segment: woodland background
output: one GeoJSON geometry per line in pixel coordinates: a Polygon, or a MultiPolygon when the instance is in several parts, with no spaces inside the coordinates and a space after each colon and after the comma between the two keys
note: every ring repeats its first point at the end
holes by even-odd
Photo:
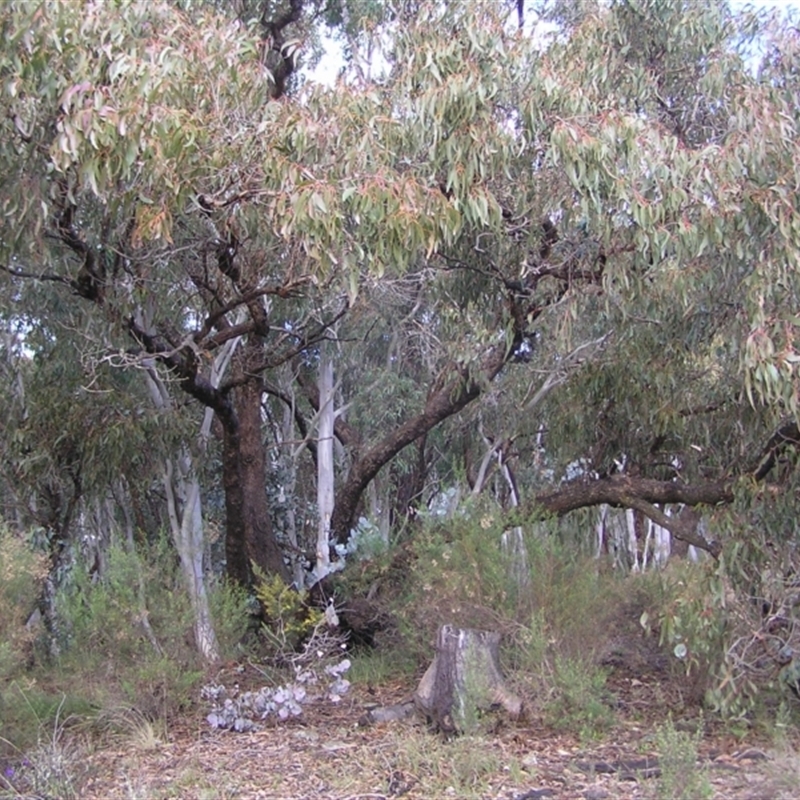
{"type": "Polygon", "coordinates": [[[39,774],[43,749],[117,728],[162,731],[204,707],[200,688],[235,662],[255,681],[283,687],[318,644],[334,663],[346,644],[355,688],[413,680],[429,661],[440,624],[499,630],[507,672],[533,718],[591,739],[614,729],[613,675],[657,674],[666,694],[650,698],[658,713],[700,713],[742,731],[794,731],[800,663],[797,492],[800,224],[800,35],[792,14],[690,0],[379,2],[371,0],[150,0],[10,2],[0,8],[0,371],[0,632],[0,755],[8,795],[82,796],[71,772],[39,774]],[[309,72],[335,40],[344,55],[340,76],[328,86],[309,81],[309,72]]]}

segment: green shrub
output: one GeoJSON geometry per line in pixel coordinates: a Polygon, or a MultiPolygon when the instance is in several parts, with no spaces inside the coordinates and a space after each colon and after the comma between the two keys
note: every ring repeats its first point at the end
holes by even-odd
{"type": "Polygon", "coordinates": [[[547,639],[550,654],[558,654],[564,657],[590,660],[605,647],[612,632],[610,623],[618,618],[630,585],[630,576],[621,576],[610,569],[604,569],[604,562],[587,555],[577,555],[555,535],[533,537],[529,547],[531,566],[530,606],[534,612],[525,618],[525,624],[544,629],[538,635],[547,639]]]}
{"type": "Polygon", "coordinates": [[[736,548],[732,546],[730,556],[700,565],[685,564],[674,565],[662,575],[663,596],[657,615],[660,640],[669,654],[674,671],[681,673],[685,696],[689,702],[702,703],[729,721],[750,719],[764,699],[779,690],[780,643],[788,641],[781,636],[794,629],[791,610],[781,622],[787,626],[783,632],[777,626],[771,630],[769,619],[763,614],[760,602],[754,602],[751,595],[735,588],[736,582],[731,579],[731,563],[736,557],[736,548]]]}
{"type": "MultiPolygon", "coordinates": [[[[1,757],[28,791],[62,797],[79,796],[68,763],[76,752],[73,737],[63,735],[75,720],[102,719],[108,710],[126,709],[126,713],[145,722],[154,721],[160,731],[175,714],[193,702],[204,668],[193,642],[193,612],[174,550],[166,536],[158,539],[145,548],[110,547],[102,579],[94,580],[78,565],[57,593],[55,605],[63,635],[59,656],[32,663],[30,636],[23,627],[46,574],[47,560],[34,554],[19,537],[0,532],[0,596],[4,612],[0,617],[0,716],[2,720],[1,757]]],[[[209,600],[222,656],[234,654],[250,622],[245,591],[223,582],[211,586],[209,600]]]]}
{"type": "Polygon", "coordinates": [[[101,704],[132,703],[147,715],[162,716],[183,707],[190,699],[190,689],[201,675],[202,667],[193,642],[193,614],[173,550],[165,536],[145,550],[132,550],[119,546],[110,548],[103,578],[95,582],[81,569],[75,570],[71,583],[60,590],[57,596],[57,607],[67,638],[51,678],[57,673],[63,682],[78,674],[89,695],[101,704]]]}
{"type": "Polygon", "coordinates": [[[702,800],[713,796],[713,790],[704,771],[697,767],[698,747],[701,736],[700,731],[693,736],[685,732],[676,731],[671,720],[657,731],[656,739],[661,773],[656,786],[656,797],[660,800],[702,800]]]}
{"type": "Polygon", "coordinates": [[[44,554],[34,552],[23,537],[12,533],[0,524],[0,623],[0,686],[4,685],[18,674],[30,657],[35,633],[26,627],[26,622],[35,608],[48,572],[48,561],[44,554]]]}
{"type": "Polygon", "coordinates": [[[399,594],[396,610],[405,642],[410,654],[420,662],[427,660],[439,626],[446,623],[465,628],[495,629],[506,635],[514,628],[528,598],[521,595],[510,577],[509,561],[501,546],[502,527],[497,513],[481,513],[459,516],[444,522],[430,522],[417,536],[411,548],[410,564],[399,594]]]}
{"type": "Polygon", "coordinates": [[[509,578],[509,561],[501,547],[502,527],[499,514],[495,511],[480,512],[477,508],[474,514],[454,517],[448,522],[431,525],[418,536],[414,544],[415,558],[414,581],[422,595],[421,600],[432,597],[439,603],[449,600],[449,607],[442,607],[442,612],[451,615],[456,623],[469,628],[472,619],[479,624],[483,619],[482,611],[489,609],[495,614],[513,618],[516,613],[517,593],[509,578]]]}
{"type": "MultiPolygon", "coordinates": [[[[529,712],[542,714],[551,725],[593,738],[610,728],[615,718],[604,672],[595,661],[616,631],[610,622],[618,617],[630,582],[590,557],[579,555],[561,542],[562,529],[556,524],[536,521],[522,527],[529,575],[522,574],[502,547],[503,523],[497,514],[476,508],[473,513],[428,525],[415,540],[413,562],[408,571],[404,592],[396,607],[404,635],[405,651],[422,666],[429,664],[438,627],[446,623],[461,627],[494,630],[502,633],[501,664],[512,689],[523,696],[529,712]]],[[[640,635],[633,620],[634,633],[640,635]]]]}
{"type": "Polygon", "coordinates": [[[549,696],[544,708],[545,721],[554,728],[579,733],[583,739],[594,739],[606,731],[613,725],[615,718],[611,705],[612,696],[606,687],[607,673],[585,659],[556,656],[553,662],[552,672],[549,677],[549,696]]]}
{"type": "Polygon", "coordinates": [[[602,649],[609,634],[609,620],[617,614],[620,598],[624,596],[624,582],[594,559],[576,554],[561,542],[562,529],[555,523],[535,521],[522,525],[529,575],[523,574],[502,545],[504,526],[497,512],[477,510],[473,514],[428,524],[413,543],[413,562],[407,573],[403,596],[396,606],[406,643],[420,661],[427,660],[439,625],[447,623],[462,627],[498,630],[503,636],[504,664],[522,672],[541,674],[543,664],[557,655],[589,660],[602,649]]]}
{"type": "MultiPolygon", "coordinates": [[[[658,612],[658,624],[661,643],[669,654],[674,671],[682,672],[686,698],[691,703],[700,702],[708,691],[714,686],[715,678],[723,668],[725,635],[727,621],[725,580],[719,568],[687,564],[674,564],[660,576],[663,588],[662,602],[658,612]]],[[[643,617],[642,624],[648,624],[648,617],[643,617]]]]}
{"type": "Polygon", "coordinates": [[[308,607],[305,591],[298,591],[288,585],[277,575],[266,575],[254,565],[255,574],[258,582],[255,587],[255,595],[260,604],[264,617],[263,633],[268,646],[273,656],[278,659],[294,651],[305,638],[313,633],[325,616],[321,610],[308,607]]]}
{"type": "Polygon", "coordinates": [[[58,595],[58,610],[67,628],[72,650],[78,645],[83,652],[108,654],[109,647],[120,648],[126,659],[150,648],[143,621],[145,617],[165,647],[184,638],[192,622],[188,599],[182,587],[176,557],[163,537],[148,548],[130,549],[121,545],[113,545],[107,553],[106,566],[101,578],[97,580],[82,569],[76,569],[70,583],[62,588],[58,595]]]}
{"type": "Polygon", "coordinates": [[[213,623],[219,646],[220,657],[226,659],[240,657],[252,624],[252,616],[247,592],[244,588],[225,579],[221,579],[212,583],[210,588],[209,601],[213,623]]]}

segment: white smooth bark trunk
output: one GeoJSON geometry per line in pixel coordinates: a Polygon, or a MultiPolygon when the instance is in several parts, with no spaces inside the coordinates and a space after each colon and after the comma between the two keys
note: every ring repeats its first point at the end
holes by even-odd
{"type": "MultiPolygon", "coordinates": [[[[200,485],[194,461],[206,452],[213,419],[213,410],[206,409],[196,443],[195,454],[185,445],[176,457],[165,459],[162,478],[167,498],[167,508],[172,539],[178,553],[184,580],[194,615],[193,627],[198,651],[207,662],[213,663],[220,658],[218,642],[214,628],[204,567],[205,536],[200,485]]],[[[149,391],[156,407],[161,409],[169,407],[172,401],[167,388],[154,368],[145,371],[149,391]]],[[[238,342],[235,338],[226,344],[216,357],[211,370],[211,383],[217,386],[229,363],[238,342]]]]}
{"type": "Polygon", "coordinates": [[[321,349],[318,382],[319,400],[320,408],[317,420],[318,437],[317,452],[317,501],[319,518],[316,553],[315,576],[319,581],[331,572],[330,549],[330,523],[334,508],[334,425],[335,417],[334,396],[335,392],[334,381],[333,362],[328,351],[328,343],[323,343],[321,349]]]}
{"type": "Polygon", "coordinates": [[[598,520],[596,525],[597,543],[596,556],[600,557],[604,541],[613,554],[615,565],[634,571],[639,571],[640,563],[634,513],[631,509],[622,510],[612,509],[605,504],[599,507],[598,520]]]}
{"type": "Polygon", "coordinates": [[[285,521],[286,528],[285,532],[294,554],[292,561],[292,576],[295,587],[299,590],[305,586],[306,569],[305,560],[301,553],[297,533],[297,521],[295,507],[295,496],[298,453],[293,453],[290,446],[295,437],[294,415],[293,408],[285,405],[282,421],[276,432],[279,439],[285,447],[281,448],[281,459],[284,477],[281,489],[281,502],[286,502],[285,521]]]}
{"type": "Polygon", "coordinates": [[[639,554],[638,549],[638,541],[636,532],[635,517],[633,509],[626,509],[625,514],[625,518],[628,536],[628,542],[627,549],[632,571],[637,572],[640,570],[639,554]]]}
{"type": "Polygon", "coordinates": [[[382,542],[388,546],[390,539],[391,505],[389,494],[389,486],[384,484],[379,475],[369,484],[367,490],[370,512],[370,518],[377,526],[382,542]]]}
{"type": "MultiPolygon", "coordinates": [[[[648,518],[646,520],[647,532],[643,556],[643,563],[642,567],[643,571],[647,569],[650,551],[652,548],[652,564],[653,568],[661,568],[666,565],[670,555],[671,549],[671,536],[668,530],[660,526],[648,518]]],[[[664,513],[669,516],[670,512],[668,508],[664,508],[664,513]]]]}
{"type": "MultiPolygon", "coordinates": [[[[501,536],[501,547],[508,560],[509,568],[509,579],[519,591],[529,588],[531,582],[530,563],[522,527],[517,526],[512,529],[503,532],[501,536]]],[[[472,493],[474,497],[478,495],[485,485],[489,466],[492,460],[496,458],[499,470],[508,487],[511,506],[517,508],[521,504],[518,488],[511,471],[504,457],[503,448],[505,442],[501,437],[492,443],[485,434],[481,425],[480,432],[487,448],[482,460],[472,493]]]]}
{"type": "MultiPolygon", "coordinates": [[[[530,561],[521,525],[502,534],[502,545],[504,550],[510,558],[510,577],[519,591],[530,588],[531,580],[530,561]]],[[[520,507],[520,498],[518,488],[510,469],[503,456],[504,451],[500,450],[497,455],[500,470],[509,488],[511,505],[515,508],[520,507]]]]}
{"type": "Polygon", "coordinates": [[[168,513],[172,537],[179,555],[182,572],[194,614],[194,630],[197,649],[206,661],[213,662],[219,660],[219,648],[211,614],[203,561],[205,541],[199,482],[194,472],[192,457],[186,451],[178,460],[177,470],[172,459],[166,459],[163,480],[167,498],[168,513]]]}

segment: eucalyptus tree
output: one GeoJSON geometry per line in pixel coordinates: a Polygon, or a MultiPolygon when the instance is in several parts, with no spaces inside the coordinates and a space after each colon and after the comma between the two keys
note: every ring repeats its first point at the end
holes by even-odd
{"type": "Polygon", "coordinates": [[[731,501],[737,478],[762,480],[797,438],[794,380],[793,297],[798,243],[790,187],[796,182],[796,42],[778,22],[749,14],[734,16],[726,5],[657,1],[584,4],[549,40],[532,42],[504,27],[488,6],[422,9],[416,22],[397,35],[390,77],[394,130],[413,119],[405,145],[422,155],[405,157],[407,171],[424,166],[460,217],[459,234],[418,264],[436,293],[426,322],[435,321],[440,364],[419,413],[361,446],[338,497],[333,528],[341,538],[353,521],[347,493],[371,481],[395,446],[407,444],[458,410],[495,384],[492,395],[509,399],[506,439],[527,433],[523,467],[538,488],[528,499],[556,514],[603,502],[635,509],[689,542],[717,553],[720,545],[695,533],[695,517],[673,518],[662,512],[663,503],[712,504],[731,501]],[[581,464],[582,479],[566,487],[558,483],[570,464],[581,464]],[[532,473],[525,462],[534,462],[544,441],[547,466],[532,473]]]}
{"type": "Polygon", "coordinates": [[[5,273],[15,280],[36,280],[57,286],[76,303],[92,304],[94,317],[108,325],[108,362],[146,369],[154,356],[183,390],[214,411],[223,436],[223,482],[226,498],[228,568],[235,578],[247,581],[251,562],[284,575],[287,569],[271,531],[265,493],[265,459],[261,431],[262,375],[306,351],[354,301],[362,272],[401,269],[422,250],[450,235],[448,218],[436,211],[447,202],[438,191],[409,180],[403,200],[417,220],[410,228],[398,212],[396,186],[383,183],[379,167],[360,172],[355,162],[373,157],[357,151],[363,113],[376,107],[354,91],[341,109],[337,127],[326,132],[322,123],[334,103],[331,96],[300,103],[276,102],[284,86],[271,62],[275,42],[297,18],[298,2],[251,27],[209,11],[205,4],[183,11],[170,3],[91,4],[81,17],[70,4],[8,4],[4,9],[4,102],[7,111],[3,185],[5,273]],[[228,380],[217,388],[208,380],[204,357],[242,336],[228,380]],[[357,226],[336,208],[341,204],[357,207],[366,201],[371,220],[357,226]]]}
{"type": "MultiPolygon", "coordinates": [[[[37,313],[4,320],[6,328],[0,348],[3,378],[0,396],[4,412],[0,425],[0,493],[3,521],[17,532],[27,532],[49,554],[49,571],[38,607],[46,626],[51,650],[55,652],[64,644],[66,632],[60,626],[55,606],[56,590],[68,580],[80,555],[98,577],[104,575],[106,551],[112,545],[134,548],[134,521],[148,515],[143,508],[150,489],[147,476],[158,461],[162,436],[154,436],[160,427],[157,414],[145,411],[143,388],[129,375],[106,369],[95,370],[91,377],[73,357],[91,330],[91,323],[84,316],[78,332],[69,326],[81,322],[79,315],[65,320],[51,302],[54,298],[32,286],[37,313]]],[[[144,613],[138,617],[151,642],[156,642],[144,613]]],[[[141,611],[147,610],[144,593],[140,590],[141,611]]],[[[174,427],[180,429],[180,419],[174,419],[174,427]]]]}
{"type": "MultiPolygon", "coordinates": [[[[716,551],[686,523],[666,517],[657,504],[727,502],[735,475],[765,476],[779,448],[796,438],[794,291],[799,237],[792,191],[797,179],[797,44],[792,34],[718,4],[673,0],[581,4],[550,36],[527,37],[500,3],[419,4],[414,14],[386,18],[384,74],[290,92],[297,42],[288,38],[318,7],[300,2],[262,4],[251,22],[212,3],[125,2],[113,5],[54,2],[5,4],[2,20],[3,127],[0,148],[5,279],[44,281],[107,327],[107,358],[122,366],[146,368],[154,358],[181,390],[213,411],[222,440],[228,567],[234,578],[248,580],[251,561],[286,576],[284,559],[269,524],[261,403],[270,372],[293,366],[299,390],[316,414],[320,394],[303,370],[335,325],[340,337],[389,286],[405,285],[410,306],[395,330],[424,332],[426,355],[389,364],[414,389],[388,425],[358,430],[346,413],[334,419],[334,433],[348,451],[348,468],[336,490],[330,535],[345,542],[368,487],[389,462],[497,385],[516,398],[518,422],[544,432],[548,459],[585,463],[583,481],[543,486],[533,499],[556,513],[605,501],[637,509],[677,535],[716,551]],[[216,352],[240,338],[228,375],[216,387],[208,376],[216,352]],[[626,474],[610,475],[611,464],[625,456],[626,474]]],[[[343,401],[356,411],[363,386],[353,380],[343,401]]]]}
{"type": "MultiPolygon", "coordinates": [[[[4,31],[10,38],[3,58],[11,137],[3,194],[8,223],[3,236],[9,275],[37,277],[94,306],[94,317],[107,325],[107,358],[147,369],[152,353],[179,379],[181,388],[214,410],[223,431],[229,567],[240,580],[249,573],[249,558],[269,569],[284,571],[283,560],[271,535],[264,491],[259,382],[264,340],[270,331],[264,298],[272,296],[291,303],[290,292],[308,281],[310,273],[291,278],[292,248],[267,237],[249,239],[247,229],[234,226],[224,209],[241,206],[241,200],[217,195],[229,186],[250,193],[238,179],[256,166],[271,112],[280,106],[269,103],[282,84],[263,66],[273,42],[242,26],[201,11],[196,18],[168,4],[134,3],[91,5],[82,17],[71,4],[17,4],[4,8],[4,31]],[[246,333],[252,334],[237,351],[231,383],[220,392],[200,369],[203,355],[246,333]],[[239,306],[250,311],[247,320],[233,318],[239,306]],[[273,259],[275,267],[260,275],[261,266],[273,259]],[[133,338],[138,354],[119,337],[133,338]],[[247,262],[246,251],[259,263],[247,262]]],[[[273,356],[278,362],[299,351],[325,325],[296,320],[278,335],[273,356]]]]}
{"type": "MultiPolygon", "coordinates": [[[[554,316],[536,321],[531,364],[537,371],[551,364],[549,377],[502,384],[512,409],[524,410],[506,427],[527,434],[522,454],[526,478],[540,489],[532,499],[557,514],[598,501],[636,508],[695,544],[709,545],[693,534],[693,521],[668,520],[656,505],[667,501],[714,504],[732,498],[735,477],[763,479],[775,463],[776,451],[796,443],[793,314],[798,236],[791,226],[797,212],[786,200],[796,179],[796,40],[781,27],[746,16],[737,20],[722,3],[622,3],[583,5],[574,25],[532,56],[520,112],[519,142],[527,142],[532,183],[517,182],[523,205],[557,224],[558,241],[530,247],[519,265],[525,294],[559,262],[572,278],[554,316]],[[584,478],[566,488],[554,484],[573,463],[581,463],[584,478]],[[546,469],[530,470],[544,437],[546,469]],[[624,460],[626,475],[612,475],[624,460]],[[766,340],[765,348],[757,352],[754,343],[766,340]]],[[[513,260],[514,245],[497,240],[513,260]]]]}
{"type": "Polygon", "coordinates": [[[542,494],[538,499],[559,513],[605,492],[614,504],[635,508],[690,540],[693,521],[667,520],[654,504],[669,501],[712,504],[731,500],[736,478],[763,480],[775,464],[777,451],[797,445],[796,328],[792,309],[797,288],[797,210],[788,198],[797,179],[797,39],[780,21],[732,15],[724,4],[620,2],[586,15],[567,37],[547,49],[540,67],[549,80],[529,100],[530,131],[543,132],[551,162],[563,167],[578,246],[594,240],[606,261],[602,291],[575,296],[564,310],[564,331],[614,332],[600,359],[594,359],[551,398],[547,416],[548,436],[560,475],[567,463],[579,458],[604,479],[542,494]],[[624,457],[627,475],[611,475],[624,457]]]}

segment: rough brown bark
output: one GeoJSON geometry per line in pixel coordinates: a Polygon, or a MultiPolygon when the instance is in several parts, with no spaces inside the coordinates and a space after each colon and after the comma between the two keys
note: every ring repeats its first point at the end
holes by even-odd
{"type": "Polygon", "coordinates": [[[612,506],[637,510],[671,532],[678,539],[707,551],[717,557],[721,551],[721,544],[715,541],[708,541],[696,531],[696,523],[690,517],[682,515],[668,516],[654,504],[716,505],[733,501],[733,480],[708,481],[693,485],[672,481],[661,481],[624,475],[616,475],[602,479],[588,479],[574,482],[557,491],[538,494],[528,508],[529,514],[537,507],[551,514],[561,516],[576,509],[605,504],[612,506]]]}
{"type": "Polygon", "coordinates": [[[240,585],[247,586],[251,581],[251,568],[246,553],[244,532],[244,499],[238,466],[240,453],[238,423],[234,426],[230,425],[222,425],[223,437],[222,472],[225,502],[226,535],[225,542],[226,570],[229,578],[240,585]],[[235,535],[234,531],[242,531],[242,535],[235,535]]]}
{"type": "Polygon", "coordinates": [[[723,502],[730,502],[733,498],[731,482],[727,480],[711,481],[693,485],[672,481],[662,481],[625,475],[616,475],[604,479],[576,481],[559,490],[538,495],[534,502],[551,512],[559,515],[583,507],[602,504],[628,507],[627,501],[636,497],[650,503],[683,503],[687,505],[713,505],[723,502]]]}
{"type": "Polygon", "coordinates": [[[800,444],[800,429],[794,420],[783,422],[745,469],[730,470],[724,478],[689,484],[678,481],[663,481],[626,475],[617,475],[601,479],[588,479],[576,481],[556,491],[539,493],[528,507],[529,513],[538,508],[559,516],[580,508],[604,504],[637,510],[671,533],[678,541],[706,550],[717,558],[722,548],[721,543],[707,540],[697,532],[697,515],[688,511],[669,517],[655,504],[682,504],[688,507],[702,505],[713,506],[732,502],[734,498],[734,484],[737,477],[748,476],[756,482],[763,481],[779,461],[779,456],[788,449],[796,449],[800,444]]]}
{"type": "MultiPolygon", "coordinates": [[[[278,574],[288,582],[290,576],[272,529],[266,492],[267,473],[261,419],[262,380],[258,375],[249,375],[248,379],[240,383],[234,391],[235,425],[223,425],[224,435],[223,458],[223,480],[226,498],[226,557],[229,577],[247,586],[252,580],[252,563],[265,572],[278,574]]],[[[245,372],[249,361],[260,356],[260,342],[247,340],[240,350],[239,365],[245,372]]]]}
{"type": "Polygon", "coordinates": [[[266,495],[266,466],[261,430],[261,413],[262,379],[254,367],[263,361],[263,344],[255,333],[251,333],[242,344],[235,359],[236,369],[241,377],[229,391],[223,391],[213,386],[200,374],[196,356],[185,349],[178,352],[159,336],[149,333],[130,320],[129,329],[134,338],[178,377],[182,389],[203,404],[213,409],[223,432],[223,481],[226,505],[226,557],[228,574],[235,581],[248,586],[252,581],[251,563],[255,563],[265,571],[279,574],[287,581],[289,576],[271,526],[266,495]]]}
{"type": "Polygon", "coordinates": [[[240,467],[244,498],[244,527],[245,549],[249,559],[257,564],[264,571],[278,574],[288,581],[289,574],[272,528],[266,493],[267,472],[261,420],[261,381],[255,378],[239,389],[240,449],[240,467]]]}

